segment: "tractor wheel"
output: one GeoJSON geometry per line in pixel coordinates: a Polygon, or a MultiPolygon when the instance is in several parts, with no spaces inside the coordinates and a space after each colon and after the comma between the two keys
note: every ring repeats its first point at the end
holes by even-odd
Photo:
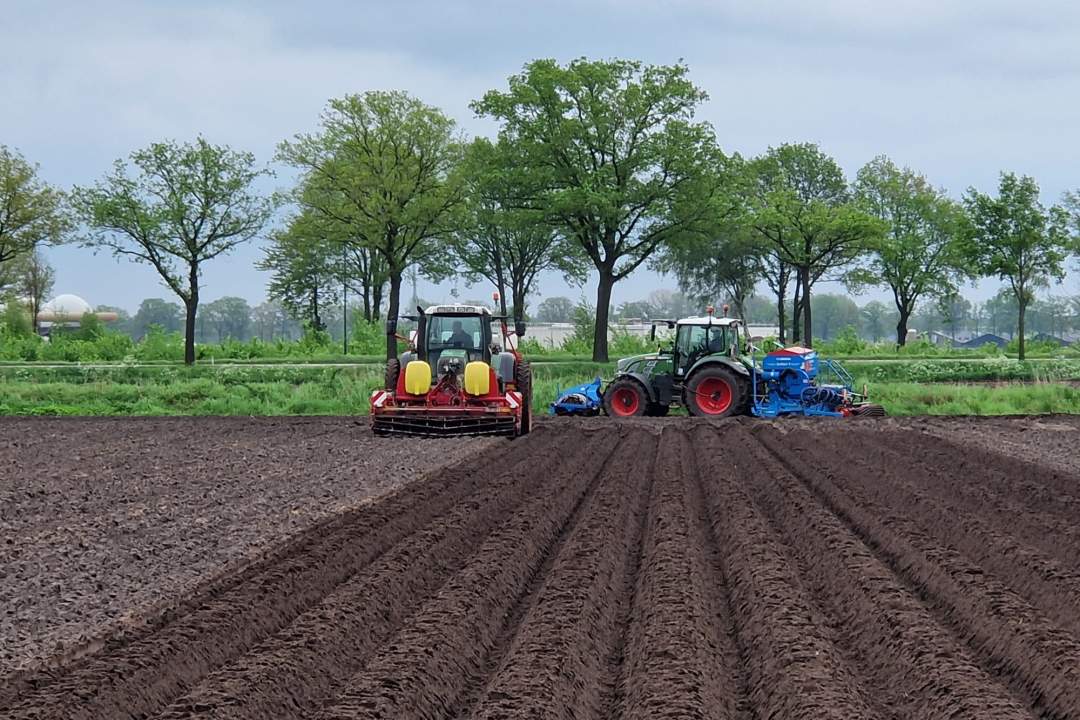
{"type": "Polygon", "coordinates": [[[385,389],[391,391],[395,391],[397,387],[398,378],[400,374],[401,366],[399,359],[391,359],[387,361],[385,373],[385,389]]]}
{"type": "Polygon", "coordinates": [[[609,416],[617,417],[645,416],[649,401],[644,388],[637,381],[627,378],[613,382],[606,390],[603,397],[604,409],[609,416]]]}
{"type": "Polygon", "coordinates": [[[669,405],[665,405],[658,403],[647,403],[645,415],[651,417],[664,417],[668,415],[670,407],[669,405]]]}
{"type": "Polygon", "coordinates": [[[744,411],[747,398],[747,382],[739,377],[730,369],[721,365],[705,366],[694,373],[686,387],[686,406],[691,415],[716,418],[734,415],[744,411]]]}
{"type": "Polygon", "coordinates": [[[514,373],[515,379],[515,388],[522,396],[522,401],[523,405],[520,426],[520,435],[524,435],[529,433],[531,429],[532,381],[532,377],[530,364],[526,361],[522,361],[516,364],[514,373]]]}

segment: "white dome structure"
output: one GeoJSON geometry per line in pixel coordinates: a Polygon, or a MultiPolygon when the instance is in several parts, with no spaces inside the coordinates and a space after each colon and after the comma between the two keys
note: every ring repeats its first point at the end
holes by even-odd
{"type": "Polygon", "coordinates": [[[93,312],[92,306],[79,296],[72,294],[61,294],[44,304],[41,308],[41,314],[49,313],[58,318],[63,317],[78,321],[84,314],[93,312]]]}

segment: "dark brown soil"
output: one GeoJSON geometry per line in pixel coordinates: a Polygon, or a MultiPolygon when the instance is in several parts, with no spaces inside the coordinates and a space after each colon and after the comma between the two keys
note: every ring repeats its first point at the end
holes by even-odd
{"type": "Polygon", "coordinates": [[[434,468],[472,455],[493,444],[491,440],[441,441],[419,444],[376,441],[365,424],[349,419],[245,419],[241,418],[111,419],[0,418],[0,677],[39,663],[60,649],[77,654],[107,627],[121,628],[169,608],[179,596],[190,595],[199,584],[240,567],[269,548],[327,518],[393,490],[434,468]]]}
{"type": "MultiPolygon", "coordinates": [[[[1080,419],[1059,418],[704,422],[688,419],[542,422],[527,440],[482,443],[372,442],[342,421],[247,423],[246,433],[275,437],[281,453],[223,422],[205,444],[166,456],[192,473],[209,462],[205,447],[248,443],[269,449],[261,462],[218,462],[218,483],[250,471],[281,493],[279,477],[301,478],[326,492],[357,458],[328,452],[350,435],[372,468],[453,451],[470,459],[403,487],[376,504],[352,505],[322,521],[281,529],[293,538],[263,552],[261,559],[194,586],[159,590],[165,604],[150,614],[133,606],[127,631],[85,648],[83,655],[26,663],[0,680],[0,716],[15,718],[736,718],[1080,718],[1080,474],[1076,469],[1080,419]],[[312,427],[334,435],[316,439],[312,427]]],[[[23,534],[93,523],[117,510],[92,494],[82,518],[80,490],[67,492],[55,519],[36,500],[4,520],[18,543],[23,534]]],[[[186,476],[154,468],[157,455],[136,449],[153,443],[159,454],[175,425],[128,422],[126,439],[101,441],[112,459],[126,447],[125,473],[146,478],[143,494],[157,498],[154,478],[186,476]]],[[[213,543],[232,536],[208,525],[195,533],[190,511],[172,513],[185,528],[169,536],[192,544],[192,562],[220,563],[213,543]]],[[[131,586],[177,576],[176,555],[146,565],[123,562],[131,586]]],[[[87,474],[66,488],[108,481],[107,465],[53,457],[54,467],[87,474]]],[[[89,574],[117,550],[116,536],[105,533],[99,556],[80,555],[89,574]]],[[[6,575],[0,581],[13,597],[35,593],[38,583],[6,575]]],[[[11,447],[3,453],[21,464],[25,487],[32,449],[11,447]]],[[[59,421],[51,430],[86,439],[85,426],[59,421]]],[[[59,557],[73,549],[39,539],[34,564],[47,547],[59,557]]],[[[57,563],[51,571],[61,584],[76,565],[57,563]]],[[[272,503],[265,492],[253,503],[265,518],[272,503]]],[[[46,485],[61,494],[65,481],[58,473],[46,485]]]]}

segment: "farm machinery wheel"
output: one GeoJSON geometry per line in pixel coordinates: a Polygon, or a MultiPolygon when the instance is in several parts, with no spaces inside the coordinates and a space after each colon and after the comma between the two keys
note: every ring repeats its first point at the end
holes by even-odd
{"type": "Polygon", "coordinates": [[[520,435],[524,435],[529,433],[531,429],[532,383],[531,365],[525,361],[519,361],[516,366],[514,372],[516,389],[522,396],[522,412],[520,424],[520,435]]]}
{"type": "Polygon", "coordinates": [[[607,415],[614,417],[628,417],[645,415],[649,402],[647,395],[643,387],[635,380],[626,378],[614,381],[606,390],[603,397],[604,409],[607,415]]]}
{"type": "Polygon", "coordinates": [[[395,358],[387,361],[385,373],[385,389],[391,391],[395,391],[397,387],[397,383],[401,368],[400,361],[395,358]]]}
{"type": "Polygon", "coordinates": [[[744,411],[747,398],[747,383],[739,379],[734,372],[726,367],[717,365],[704,367],[694,373],[686,387],[686,407],[693,416],[718,418],[731,416],[744,411]]]}

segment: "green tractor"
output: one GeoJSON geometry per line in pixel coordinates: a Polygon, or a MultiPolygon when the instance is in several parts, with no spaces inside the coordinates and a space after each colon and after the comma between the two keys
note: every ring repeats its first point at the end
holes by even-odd
{"type": "MultiPolygon", "coordinates": [[[[609,416],[619,417],[640,416],[665,416],[672,406],[685,406],[691,415],[713,417],[749,414],[754,398],[752,373],[753,361],[742,353],[748,345],[742,320],[714,316],[710,309],[708,316],[669,321],[657,321],[675,330],[674,344],[669,347],[658,347],[657,352],[625,358],[618,361],[615,377],[603,393],[604,409],[609,416]]],[[[656,322],[649,337],[655,340],[656,322]]]]}

